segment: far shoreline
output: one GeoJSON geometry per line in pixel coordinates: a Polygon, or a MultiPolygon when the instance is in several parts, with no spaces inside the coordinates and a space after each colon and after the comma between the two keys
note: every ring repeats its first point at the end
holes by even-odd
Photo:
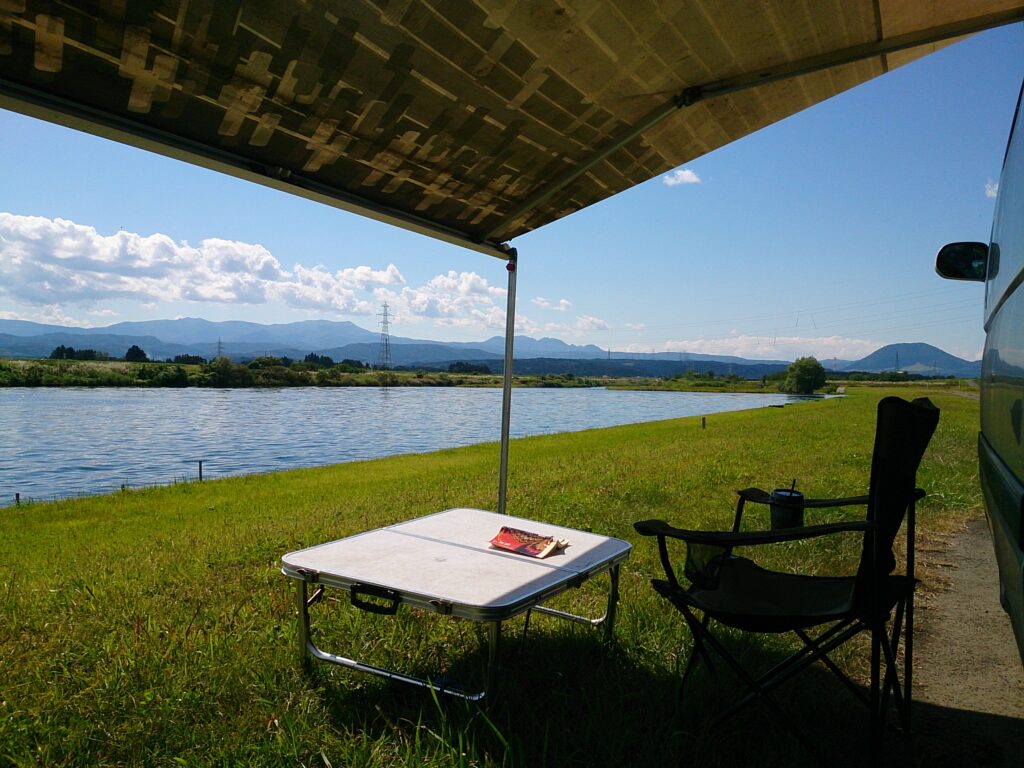
{"type": "MultiPolygon", "coordinates": [[[[210,363],[184,363],[149,361],[0,358],[0,389],[29,388],[226,388],[260,389],[304,387],[443,387],[502,388],[504,375],[488,371],[484,365],[460,362],[449,365],[450,371],[425,369],[379,370],[353,360],[328,366],[264,356],[242,364],[221,357],[210,363]]],[[[893,372],[871,373],[855,372],[829,376],[825,385],[809,393],[790,392],[784,389],[784,373],[749,380],[732,374],[706,373],[689,372],[669,378],[645,377],[585,376],[570,372],[513,374],[512,386],[516,388],[605,388],[611,390],[751,394],[833,394],[845,386],[914,386],[954,388],[963,391],[977,391],[977,381],[952,377],[926,377],[893,372]]]]}
{"type": "MultiPolygon", "coordinates": [[[[206,364],[187,364],[168,362],[130,362],[115,360],[0,359],[0,388],[75,387],[179,388],[184,387],[229,388],[341,387],[502,387],[502,374],[469,370],[391,370],[357,369],[349,365],[320,367],[304,363],[280,364],[280,360],[260,358],[244,365],[222,358],[206,364]]],[[[747,380],[731,376],[665,380],[646,377],[595,377],[564,373],[513,375],[513,388],[605,388],[617,390],[770,394],[781,393],[778,381],[747,380]]]]}

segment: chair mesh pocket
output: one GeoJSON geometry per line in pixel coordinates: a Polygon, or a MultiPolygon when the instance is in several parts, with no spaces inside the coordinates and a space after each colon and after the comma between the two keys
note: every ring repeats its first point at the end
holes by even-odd
{"type": "Polygon", "coordinates": [[[722,561],[728,554],[728,548],[707,544],[687,543],[687,555],[684,570],[685,577],[695,586],[704,589],[714,589],[718,586],[722,561]]]}

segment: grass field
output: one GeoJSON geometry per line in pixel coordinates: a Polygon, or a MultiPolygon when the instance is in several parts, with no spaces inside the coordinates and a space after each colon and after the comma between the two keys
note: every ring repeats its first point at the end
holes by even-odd
{"type": "MultiPolygon", "coordinates": [[[[636,546],[622,570],[622,595],[614,645],[606,648],[592,629],[536,616],[521,644],[522,618],[506,623],[501,695],[478,707],[322,664],[305,676],[297,666],[292,584],[278,572],[284,552],[457,505],[494,508],[499,450],[494,444],[421,455],[0,509],[0,765],[590,765],[795,765],[810,759],[756,707],[710,735],[703,730],[709,713],[739,690],[730,675],[697,674],[678,708],[675,695],[679,667],[691,642],[683,624],[648,585],[659,569],[654,545],[633,533],[632,521],[659,516],[686,527],[722,528],[730,521],[736,487],[788,485],[794,477],[807,496],[847,495],[866,491],[876,403],[886,390],[853,390],[845,398],[709,416],[706,429],[694,418],[513,441],[510,453],[509,512],[628,539],[636,546]]],[[[483,633],[477,624],[404,610],[390,620],[331,603],[314,609],[314,632],[326,648],[420,674],[448,673],[471,680],[481,673],[483,633]]],[[[977,401],[932,390],[927,392],[943,412],[917,480],[930,494],[918,509],[923,535],[951,530],[980,510],[975,454],[977,401]]],[[[860,735],[841,726],[867,719],[847,692],[828,679],[791,683],[793,715],[825,731],[827,747],[841,765],[860,735]]],[[[852,534],[840,542],[774,546],[770,563],[820,573],[847,572],[856,562],[860,539],[852,534]]],[[[769,665],[789,641],[774,637],[735,641],[749,659],[769,665]]],[[[568,606],[600,612],[607,583],[604,576],[564,597],[568,606]]],[[[840,658],[846,669],[862,674],[864,648],[840,658]]]]}

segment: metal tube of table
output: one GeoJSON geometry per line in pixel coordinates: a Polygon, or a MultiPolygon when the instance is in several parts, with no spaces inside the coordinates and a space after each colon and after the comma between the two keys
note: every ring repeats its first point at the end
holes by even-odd
{"type": "Polygon", "coordinates": [[[301,667],[306,671],[311,670],[312,662],[308,654],[309,636],[309,609],[307,601],[307,589],[305,580],[297,579],[296,585],[298,616],[298,631],[299,659],[301,667]]]}
{"type": "Polygon", "coordinates": [[[501,633],[501,621],[490,622],[489,630],[488,647],[488,665],[485,689],[489,693],[493,691],[497,679],[498,657],[501,633]]]}
{"type": "Polygon", "coordinates": [[[611,583],[606,614],[605,629],[605,637],[608,642],[612,641],[614,634],[614,627],[617,603],[619,598],[619,573],[620,567],[617,563],[610,570],[611,583]]]}

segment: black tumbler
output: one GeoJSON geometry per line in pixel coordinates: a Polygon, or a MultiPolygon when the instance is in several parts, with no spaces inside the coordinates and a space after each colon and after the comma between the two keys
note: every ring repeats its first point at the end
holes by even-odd
{"type": "Polygon", "coordinates": [[[784,488],[774,490],[770,495],[771,529],[778,529],[798,527],[803,526],[803,510],[804,498],[802,492],[784,488]]]}

